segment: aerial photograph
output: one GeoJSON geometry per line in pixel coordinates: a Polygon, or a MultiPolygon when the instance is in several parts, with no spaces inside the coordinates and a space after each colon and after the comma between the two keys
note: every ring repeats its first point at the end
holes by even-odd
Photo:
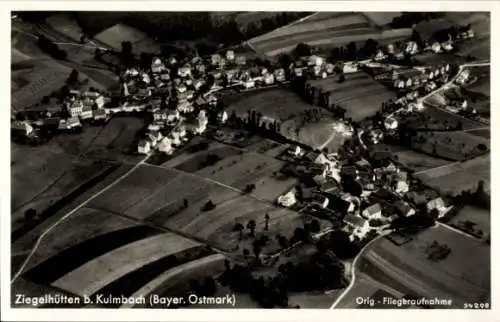
{"type": "Polygon", "coordinates": [[[11,161],[11,251],[11,308],[28,308],[299,309],[491,309],[490,182],[490,12],[420,12],[174,11],[11,11],[11,161]]]}

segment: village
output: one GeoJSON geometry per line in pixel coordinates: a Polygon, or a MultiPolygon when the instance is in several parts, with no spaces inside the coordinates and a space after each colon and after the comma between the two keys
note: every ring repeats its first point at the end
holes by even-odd
{"type": "MultiPolygon", "coordinates": [[[[387,154],[368,152],[387,135],[392,135],[398,129],[398,119],[408,114],[423,109],[422,98],[445,84],[453,77],[455,83],[461,85],[468,80],[468,70],[464,68],[459,75],[453,75],[459,68],[448,63],[437,66],[414,67],[411,77],[399,72],[400,66],[394,65],[397,61],[426,50],[437,54],[452,50],[454,41],[428,44],[422,49],[413,41],[378,49],[372,59],[334,64],[314,54],[291,63],[288,69],[257,66],[247,63],[245,55],[236,55],[231,49],[222,54],[214,54],[208,60],[197,56],[178,61],[173,56],[165,59],[154,57],[149,68],[126,68],[120,76],[121,93],[117,100],[97,91],[70,89],[60,105],[46,112],[36,120],[25,119],[11,122],[13,131],[28,138],[37,138],[44,130],[78,132],[88,123],[103,124],[113,117],[134,114],[142,117],[147,113],[147,133],[137,144],[137,153],[146,155],[155,154],[172,155],[195,135],[204,135],[208,127],[224,126],[230,117],[221,103],[223,92],[233,88],[239,91],[250,91],[292,82],[340,77],[339,82],[349,73],[354,73],[361,69],[382,68],[387,71],[388,85],[404,93],[398,100],[389,104],[388,112],[353,126],[352,120],[345,120],[342,130],[345,136],[350,138],[351,146],[345,145],[342,151],[317,151],[291,142],[287,153],[279,157],[289,162],[282,171],[287,175],[300,178],[301,184],[275,200],[278,205],[322,218],[328,218],[350,234],[351,241],[365,242],[391,229],[394,220],[420,214],[431,215],[435,221],[445,215],[450,208],[436,192],[427,188],[411,177],[407,170],[391,161],[387,154]],[[392,64],[384,63],[390,57],[392,64]]],[[[319,98],[314,86],[305,81],[305,90],[316,103],[328,109],[336,108],[328,102],[328,97],[319,98]]],[[[474,37],[474,32],[470,29],[461,32],[457,41],[474,37]]],[[[467,101],[460,103],[462,109],[467,109],[467,101]]],[[[380,81],[386,80],[379,76],[380,81]]]]}

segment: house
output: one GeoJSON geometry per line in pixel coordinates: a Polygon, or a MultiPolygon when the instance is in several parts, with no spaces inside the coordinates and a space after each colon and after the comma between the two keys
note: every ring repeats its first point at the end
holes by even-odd
{"type": "Polygon", "coordinates": [[[282,82],[286,80],[285,76],[285,72],[284,69],[280,68],[274,71],[274,75],[277,82],[282,82]]]}
{"type": "Polygon", "coordinates": [[[148,84],[152,81],[151,80],[150,76],[146,73],[141,73],[141,77],[140,75],[142,82],[143,82],[147,84],[148,84]]]}
{"type": "Polygon", "coordinates": [[[69,108],[69,113],[71,117],[76,117],[80,115],[83,109],[84,105],[82,101],[80,100],[76,100],[72,102],[69,108]]]}
{"type": "Polygon", "coordinates": [[[235,54],[233,50],[228,50],[226,53],[226,59],[229,61],[233,61],[235,58],[235,54]]]}
{"type": "Polygon", "coordinates": [[[180,113],[190,113],[194,111],[194,106],[193,108],[192,104],[187,101],[183,101],[178,104],[177,109],[180,113]]]}
{"type": "Polygon", "coordinates": [[[150,123],[147,128],[149,132],[150,131],[158,131],[164,127],[164,126],[163,122],[155,121],[157,122],[150,123]]]}
{"type": "Polygon", "coordinates": [[[247,89],[254,88],[255,86],[255,81],[252,79],[250,79],[244,82],[244,87],[247,89]]]}
{"type": "Polygon", "coordinates": [[[390,54],[393,54],[395,50],[395,48],[393,44],[388,44],[386,47],[386,52],[390,54]]]}
{"type": "Polygon", "coordinates": [[[439,213],[439,217],[442,217],[447,210],[447,208],[442,198],[441,197],[437,197],[437,198],[431,200],[426,204],[426,208],[429,213],[434,209],[437,209],[439,213]]]}
{"type": "Polygon", "coordinates": [[[291,154],[296,157],[300,157],[304,155],[304,153],[302,149],[301,150],[300,146],[294,146],[296,147],[291,150],[291,154]]]}
{"type": "Polygon", "coordinates": [[[355,63],[348,62],[343,64],[343,73],[354,73],[358,71],[358,65],[355,63]]]}
{"type": "Polygon", "coordinates": [[[327,63],[324,67],[325,71],[330,75],[334,73],[335,67],[332,63],[327,63]]]}
{"type": "Polygon", "coordinates": [[[310,66],[319,66],[323,65],[324,61],[324,59],[323,58],[316,55],[312,55],[308,58],[307,63],[310,66]]]}
{"type": "Polygon", "coordinates": [[[145,140],[141,140],[138,144],[138,153],[143,154],[147,154],[149,153],[151,149],[151,145],[149,141],[145,140]]]}
{"type": "Polygon", "coordinates": [[[412,79],[410,78],[408,78],[405,83],[405,87],[408,88],[412,86],[412,79]]]}
{"type": "Polygon", "coordinates": [[[473,30],[469,28],[467,31],[467,38],[469,38],[469,39],[474,37],[475,35],[474,31],[473,30]]]}
{"type": "Polygon", "coordinates": [[[394,191],[398,194],[404,195],[405,194],[409,191],[409,186],[407,182],[403,180],[395,180],[394,184],[393,182],[393,187],[394,191]]]}
{"type": "Polygon", "coordinates": [[[158,74],[164,72],[166,69],[166,67],[160,59],[156,57],[157,58],[154,58],[152,63],[151,65],[151,69],[152,73],[156,73],[158,74]]]}
{"type": "Polygon", "coordinates": [[[11,131],[13,135],[28,136],[30,136],[34,134],[34,130],[32,126],[30,125],[28,121],[15,121],[11,123],[11,131]]]}
{"type": "Polygon", "coordinates": [[[405,52],[408,54],[413,55],[417,53],[418,51],[418,46],[416,42],[414,41],[408,41],[406,44],[405,48],[405,52]]]}
{"type": "Polygon", "coordinates": [[[270,73],[268,73],[264,75],[264,82],[266,85],[270,85],[274,83],[274,75],[270,73]]]}
{"type": "Polygon", "coordinates": [[[78,117],[71,117],[67,119],[66,122],[68,129],[71,129],[75,128],[83,126],[82,125],[78,117]]]}
{"type": "Polygon", "coordinates": [[[105,104],[109,102],[111,100],[106,99],[103,95],[101,95],[97,97],[94,102],[98,109],[99,109],[103,108],[105,104]]]}
{"type": "Polygon", "coordinates": [[[295,194],[295,189],[292,189],[287,193],[278,197],[277,201],[278,205],[280,205],[287,208],[292,206],[297,202],[295,194]]]}
{"type": "Polygon", "coordinates": [[[441,46],[439,42],[434,42],[431,47],[431,50],[435,53],[440,53],[441,51],[441,46]]]}
{"type": "Polygon", "coordinates": [[[396,119],[392,117],[387,117],[384,122],[384,124],[385,128],[389,130],[393,130],[398,128],[398,123],[396,119]]]}
{"type": "Polygon", "coordinates": [[[162,73],[160,76],[160,80],[165,81],[169,81],[171,79],[170,74],[171,73],[162,73]]]}
{"type": "Polygon", "coordinates": [[[178,69],[178,76],[181,77],[190,77],[191,75],[191,67],[189,66],[184,66],[178,69]]]}
{"type": "Polygon", "coordinates": [[[330,193],[332,194],[341,190],[341,188],[337,182],[333,181],[330,180],[320,186],[320,191],[330,193]]]}
{"type": "Polygon", "coordinates": [[[218,66],[220,63],[222,59],[221,55],[219,54],[213,54],[211,57],[211,64],[214,66],[218,66]]]}
{"type": "Polygon", "coordinates": [[[396,51],[398,52],[394,53],[394,58],[398,60],[400,60],[404,59],[404,52],[402,51],[396,51]]]}
{"type": "Polygon", "coordinates": [[[374,58],[375,61],[380,61],[385,59],[387,57],[384,54],[382,50],[378,50],[374,58]]]}
{"type": "Polygon", "coordinates": [[[157,144],[163,137],[161,133],[162,132],[157,131],[153,131],[153,132],[148,133],[148,137],[150,141],[152,146],[156,146],[157,144]]]}
{"type": "Polygon", "coordinates": [[[130,76],[134,77],[140,74],[139,73],[135,68],[134,68],[130,68],[132,69],[127,69],[124,74],[126,76],[130,76]]]}
{"type": "Polygon", "coordinates": [[[164,153],[167,154],[172,154],[173,150],[172,143],[171,139],[164,137],[160,142],[157,147],[159,151],[164,153]]]}
{"type": "Polygon", "coordinates": [[[407,198],[414,204],[418,206],[418,205],[425,204],[427,201],[427,197],[426,199],[425,195],[420,194],[417,192],[413,191],[409,191],[406,195],[407,198]]]}
{"type": "Polygon", "coordinates": [[[348,214],[343,218],[343,222],[353,229],[352,234],[352,236],[362,239],[366,236],[370,229],[369,221],[357,215],[352,214],[348,214]]]}
{"type": "Polygon", "coordinates": [[[381,207],[379,203],[377,203],[365,208],[362,212],[362,216],[369,220],[374,219],[378,219],[382,218],[382,214],[381,207]]]}
{"type": "Polygon", "coordinates": [[[228,120],[228,113],[226,111],[222,111],[218,113],[218,121],[223,124],[228,120]]]}
{"type": "Polygon", "coordinates": [[[414,215],[416,212],[409,204],[401,200],[397,200],[394,204],[395,207],[400,216],[408,217],[414,215]]]}
{"type": "Polygon", "coordinates": [[[295,67],[294,72],[295,77],[302,77],[303,75],[303,69],[301,68],[296,68],[295,67]]]}
{"type": "Polygon", "coordinates": [[[341,172],[342,176],[350,177],[351,178],[356,179],[358,178],[359,170],[354,166],[344,166],[341,168],[341,172]]]}
{"type": "Polygon", "coordinates": [[[175,57],[171,56],[168,61],[169,65],[171,65],[172,66],[177,64],[177,59],[175,57]]]}
{"type": "Polygon", "coordinates": [[[245,65],[246,63],[246,57],[242,55],[238,55],[237,57],[236,55],[235,61],[236,59],[236,64],[241,65],[245,65]]]}
{"type": "Polygon", "coordinates": [[[178,110],[171,110],[167,112],[169,113],[164,114],[165,116],[165,120],[170,123],[172,123],[180,119],[180,114],[178,110]]]}
{"type": "Polygon", "coordinates": [[[334,211],[344,214],[354,212],[356,207],[354,203],[351,201],[346,200],[339,196],[335,194],[331,193],[325,193],[326,196],[329,200],[327,207],[328,208],[334,211]]]}
{"type": "Polygon", "coordinates": [[[85,105],[82,109],[81,113],[80,113],[79,117],[83,120],[89,119],[93,117],[93,112],[91,107],[87,105],[85,105]]]}
{"type": "Polygon", "coordinates": [[[93,111],[93,119],[97,121],[98,120],[107,120],[108,118],[108,116],[105,110],[101,109],[98,109],[93,111]]]}
{"type": "Polygon", "coordinates": [[[455,81],[457,84],[462,85],[468,80],[470,73],[471,72],[467,69],[465,69],[458,75],[455,81]]]}
{"type": "Polygon", "coordinates": [[[446,51],[450,51],[453,50],[453,46],[451,42],[447,41],[449,42],[445,42],[441,44],[442,49],[446,51]]]}

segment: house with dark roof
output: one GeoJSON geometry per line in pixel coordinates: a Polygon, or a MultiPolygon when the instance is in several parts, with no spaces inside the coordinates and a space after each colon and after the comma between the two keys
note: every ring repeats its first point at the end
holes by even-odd
{"type": "Polygon", "coordinates": [[[379,203],[377,203],[365,208],[362,212],[362,216],[369,220],[372,219],[378,219],[382,218],[382,211],[381,207],[379,203]]]}
{"type": "Polygon", "coordinates": [[[329,204],[328,202],[327,208],[332,210],[338,212],[345,214],[352,212],[355,210],[355,206],[353,203],[343,199],[339,196],[334,194],[326,193],[325,192],[325,196],[329,199],[329,204]]]}
{"type": "Polygon", "coordinates": [[[395,202],[394,205],[397,210],[399,215],[402,216],[407,217],[415,214],[416,212],[409,204],[401,200],[399,200],[395,202]]]}

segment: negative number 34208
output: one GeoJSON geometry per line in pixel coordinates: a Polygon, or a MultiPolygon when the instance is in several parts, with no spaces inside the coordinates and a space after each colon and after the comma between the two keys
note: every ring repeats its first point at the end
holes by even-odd
{"type": "Polygon", "coordinates": [[[464,305],[464,309],[489,309],[489,303],[465,303],[464,305]]]}

